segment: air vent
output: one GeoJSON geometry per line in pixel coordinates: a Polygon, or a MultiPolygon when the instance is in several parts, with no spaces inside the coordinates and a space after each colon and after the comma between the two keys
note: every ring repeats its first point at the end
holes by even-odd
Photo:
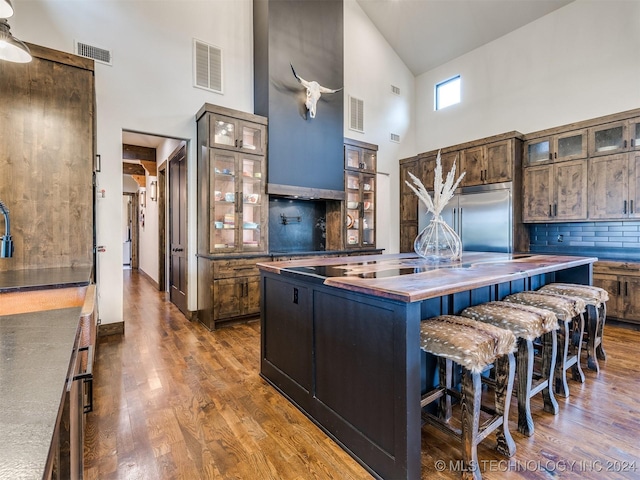
{"type": "Polygon", "coordinates": [[[400,143],[400,135],[394,133],[390,133],[390,141],[397,143],[400,143]]]}
{"type": "Polygon", "coordinates": [[[108,65],[112,65],[112,54],[110,50],[109,50],[84,43],[83,42],[75,41],[75,53],[80,56],[94,60],[94,61],[108,65]]]}
{"type": "Polygon", "coordinates": [[[349,99],[349,115],[350,119],[349,124],[349,129],[360,132],[364,132],[364,116],[363,114],[364,104],[363,100],[350,96],[349,99]]]}
{"type": "Polygon", "coordinates": [[[391,85],[391,92],[396,95],[400,95],[400,88],[394,85],[391,85]]]}
{"type": "Polygon", "coordinates": [[[219,48],[194,39],[194,86],[213,91],[217,93],[223,93],[223,89],[222,54],[222,50],[219,48]]]}

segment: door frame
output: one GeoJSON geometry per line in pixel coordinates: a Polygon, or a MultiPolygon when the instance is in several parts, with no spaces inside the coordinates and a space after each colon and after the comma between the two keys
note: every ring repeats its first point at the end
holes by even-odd
{"type": "Polygon", "coordinates": [[[167,173],[168,159],[158,167],[158,174],[157,178],[158,184],[158,248],[159,260],[158,265],[159,269],[158,286],[160,291],[169,292],[168,278],[167,274],[168,268],[168,257],[167,253],[168,237],[168,231],[166,227],[168,220],[167,188],[167,173]]]}

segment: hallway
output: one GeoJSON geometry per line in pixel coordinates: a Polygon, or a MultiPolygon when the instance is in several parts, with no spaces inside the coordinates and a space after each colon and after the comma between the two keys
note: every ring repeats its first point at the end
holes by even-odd
{"type": "Polygon", "coordinates": [[[188,322],[173,304],[146,279],[135,270],[124,270],[125,336],[101,337],[95,366],[94,412],[88,415],[85,448],[85,479],[183,479],[187,480],[204,479],[360,479],[371,478],[362,468],[259,376],[259,322],[227,327],[211,332],[196,322],[188,322]]]}
{"type": "MultiPolygon", "coordinates": [[[[367,479],[372,477],[259,376],[259,321],[209,331],[197,322],[188,322],[163,292],[158,292],[148,280],[134,270],[124,270],[125,336],[101,337],[97,356],[94,412],[87,416],[85,452],[85,479],[109,480],[222,479],[254,480],[367,479]]],[[[570,380],[571,397],[558,399],[560,413],[555,416],[543,412],[540,394],[531,399],[536,432],[533,437],[524,437],[516,430],[516,400],[511,401],[511,431],[518,449],[510,461],[496,453],[494,435],[479,445],[478,452],[484,479],[560,478],[565,479],[640,479],[639,450],[636,439],[640,426],[640,383],[637,347],[640,342],[640,331],[606,324],[604,344],[609,359],[601,364],[601,374],[585,370],[586,381],[583,385],[570,380]]],[[[431,427],[422,428],[422,479],[460,478],[452,469],[460,455],[457,444],[431,427]]]]}

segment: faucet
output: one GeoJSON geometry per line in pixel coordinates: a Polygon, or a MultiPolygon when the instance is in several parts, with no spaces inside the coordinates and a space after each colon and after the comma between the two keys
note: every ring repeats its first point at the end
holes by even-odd
{"type": "Polygon", "coordinates": [[[13,256],[14,248],[13,242],[10,233],[10,229],[9,210],[5,205],[0,199],[0,213],[4,214],[5,224],[5,235],[0,237],[0,258],[8,258],[13,256]]]}

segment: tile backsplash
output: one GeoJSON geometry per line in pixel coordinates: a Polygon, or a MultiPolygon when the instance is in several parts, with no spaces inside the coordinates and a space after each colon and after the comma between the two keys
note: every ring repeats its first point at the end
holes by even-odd
{"type": "Polygon", "coordinates": [[[615,258],[640,260],[640,221],[610,221],[606,222],[553,223],[543,224],[529,224],[530,236],[530,249],[534,252],[546,252],[596,255],[603,258],[615,258]]]}

